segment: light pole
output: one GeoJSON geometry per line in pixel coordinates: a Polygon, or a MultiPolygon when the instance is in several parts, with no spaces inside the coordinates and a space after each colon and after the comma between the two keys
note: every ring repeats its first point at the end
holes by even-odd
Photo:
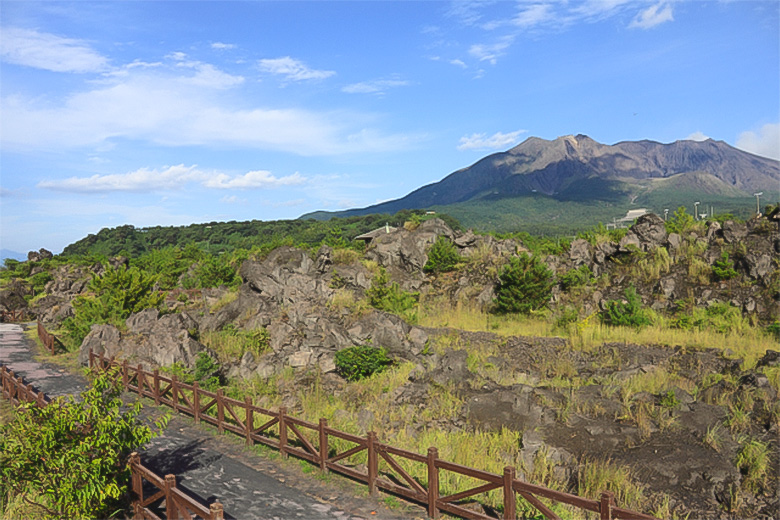
{"type": "Polygon", "coordinates": [[[760,196],[763,195],[763,192],[757,192],[759,193],[754,193],[754,195],[756,198],[756,205],[757,203],[756,210],[756,215],[757,217],[760,213],[760,204],[759,199],[760,201],[760,196]]]}
{"type": "Polygon", "coordinates": [[[669,210],[670,209],[666,208],[664,210],[664,221],[667,221],[668,214],[669,210]]]}
{"type": "Polygon", "coordinates": [[[695,220],[698,220],[698,206],[700,203],[700,201],[696,201],[694,204],[694,214],[695,220]]]}

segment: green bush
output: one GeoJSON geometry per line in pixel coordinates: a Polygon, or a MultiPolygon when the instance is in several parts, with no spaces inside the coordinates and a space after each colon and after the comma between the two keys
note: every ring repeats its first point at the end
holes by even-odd
{"type": "Polygon", "coordinates": [[[696,221],[692,215],[687,214],[685,207],[680,206],[675,212],[672,218],[666,221],[665,225],[667,233],[676,233],[682,235],[692,230],[696,227],[696,221]]]}
{"type": "Polygon", "coordinates": [[[196,365],[193,374],[194,380],[198,382],[206,391],[213,391],[219,388],[224,381],[220,373],[220,365],[210,356],[204,352],[199,352],[196,361],[196,365]]]}
{"type": "Polygon", "coordinates": [[[719,281],[732,279],[738,276],[738,272],[734,268],[734,264],[730,261],[728,253],[726,251],[722,251],[721,258],[715,262],[712,268],[713,276],[719,281]]]}
{"type": "Polygon", "coordinates": [[[209,288],[223,286],[233,286],[240,283],[240,278],[237,273],[237,269],[222,257],[207,256],[198,262],[195,268],[192,276],[186,277],[182,280],[183,287],[188,289],[197,288],[209,288]]]}
{"type": "Polygon", "coordinates": [[[687,330],[713,330],[722,334],[741,330],[748,326],[747,320],[744,318],[740,309],[728,303],[723,302],[721,303],[715,303],[706,308],[697,307],[692,309],[690,313],[681,313],[672,320],[671,327],[687,330]]]}
{"type": "Polygon", "coordinates": [[[73,300],[74,315],[63,322],[67,348],[71,350],[78,348],[90,330],[91,325],[109,323],[119,326],[132,314],[148,308],[160,308],[164,301],[165,293],[156,290],[157,277],[149,274],[135,267],[128,269],[117,269],[109,268],[100,276],[95,276],[88,286],[93,296],[79,296],[73,300]]]}
{"type": "Polygon", "coordinates": [[[624,291],[626,302],[615,300],[608,300],[606,309],[600,314],[602,322],[609,325],[616,326],[626,326],[640,328],[650,324],[651,320],[646,310],[642,308],[642,302],[633,284],[624,291]]]}
{"type": "Polygon", "coordinates": [[[524,253],[520,256],[511,258],[510,262],[504,266],[500,275],[495,298],[493,311],[498,314],[515,313],[527,314],[534,310],[540,309],[546,306],[552,294],[552,289],[555,284],[554,275],[537,257],[532,257],[524,253]]]}
{"type": "Polygon", "coordinates": [[[568,291],[574,288],[585,286],[589,284],[595,279],[591,270],[587,265],[581,265],[580,267],[567,271],[560,279],[561,289],[568,291]]]}
{"type": "MultiPolygon", "coordinates": [[[[0,496],[4,500],[18,498],[47,516],[54,518],[106,518],[114,516],[126,506],[123,501],[127,495],[130,478],[127,462],[129,454],[146,443],[157,434],[138,418],[141,407],[140,401],[128,408],[121,400],[121,385],[116,379],[116,374],[106,373],[95,378],[89,389],[81,394],[82,399],[60,398],[44,408],[39,408],[33,404],[23,404],[19,413],[15,414],[12,421],[0,427],[0,496]]],[[[161,431],[165,424],[165,418],[156,424],[161,431]]]]}
{"type": "Polygon", "coordinates": [[[373,278],[371,287],[366,291],[366,295],[371,306],[380,310],[401,315],[407,314],[407,318],[413,317],[408,315],[408,311],[414,308],[417,303],[420,293],[403,291],[395,281],[391,283],[387,271],[382,267],[377,275],[373,278]]]}
{"type": "Polygon", "coordinates": [[[385,348],[378,348],[368,345],[356,346],[346,348],[337,352],[335,358],[336,372],[349,381],[354,381],[369,377],[374,374],[382,371],[392,364],[392,360],[388,357],[385,348]]]}
{"type": "Polygon", "coordinates": [[[428,259],[423,269],[426,272],[438,273],[451,271],[455,269],[461,259],[456,246],[449,238],[439,235],[431,247],[428,253],[428,259]]]}

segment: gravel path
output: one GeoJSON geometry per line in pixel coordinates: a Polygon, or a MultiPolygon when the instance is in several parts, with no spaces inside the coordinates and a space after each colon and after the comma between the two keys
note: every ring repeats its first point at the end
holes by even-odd
{"type": "MultiPolygon", "coordinates": [[[[358,495],[367,489],[335,476],[320,480],[303,472],[304,465],[261,456],[245,448],[240,441],[224,436],[215,436],[187,418],[173,415],[166,430],[140,451],[142,463],[160,475],[171,473],[177,475],[177,486],[206,505],[217,499],[223,504],[226,518],[274,520],[301,519],[324,519],[353,520],[375,518],[398,520],[426,517],[424,509],[414,506],[404,506],[390,509],[379,499],[358,495]]],[[[75,394],[87,388],[85,379],[50,363],[41,363],[33,358],[38,346],[26,336],[22,325],[0,323],[0,361],[36,387],[51,396],[75,394]]],[[[145,416],[152,417],[162,414],[165,410],[146,405],[145,416]]]]}

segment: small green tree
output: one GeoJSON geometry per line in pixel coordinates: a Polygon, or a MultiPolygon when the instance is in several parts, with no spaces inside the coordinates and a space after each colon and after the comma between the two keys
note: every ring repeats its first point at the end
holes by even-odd
{"type": "Polygon", "coordinates": [[[712,268],[713,276],[719,281],[732,279],[738,276],[738,272],[734,268],[734,264],[730,261],[728,253],[724,250],[721,255],[721,258],[715,262],[712,268]]]}
{"type": "Polygon", "coordinates": [[[666,230],[670,233],[674,233],[683,234],[695,228],[696,222],[693,216],[688,214],[684,206],[680,206],[675,212],[672,218],[665,223],[666,230]]]}
{"type": "MultiPolygon", "coordinates": [[[[78,402],[71,397],[59,398],[44,408],[39,408],[33,404],[23,404],[11,422],[0,427],[0,492],[2,496],[17,499],[56,518],[108,518],[124,508],[122,501],[126,495],[129,479],[128,458],[130,453],[150,440],[157,433],[137,419],[141,408],[140,400],[128,409],[120,398],[121,389],[116,373],[104,373],[95,378],[89,389],[81,394],[82,400],[78,402]]],[[[156,424],[159,430],[165,427],[166,417],[156,424]]]]}
{"type": "Polygon", "coordinates": [[[418,301],[419,293],[403,291],[396,282],[390,282],[389,275],[385,268],[381,267],[379,272],[372,280],[372,285],[366,292],[369,303],[372,307],[392,313],[403,315],[412,309],[418,301]]]}
{"type": "Polygon", "coordinates": [[[354,381],[362,379],[384,370],[393,363],[387,355],[385,348],[379,348],[368,345],[360,345],[346,348],[337,352],[335,358],[336,372],[349,381],[354,381]]]}
{"type": "Polygon", "coordinates": [[[440,235],[432,245],[428,253],[428,259],[423,269],[426,272],[432,272],[436,273],[452,271],[458,264],[461,258],[454,243],[447,237],[440,235]]]}
{"type": "Polygon", "coordinates": [[[540,309],[546,306],[552,294],[552,289],[555,284],[554,275],[537,257],[532,257],[524,253],[518,257],[513,257],[508,264],[504,266],[500,275],[494,302],[494,312],[501,314],[512,313],[520,313],[527,314],[534,310],[540,309]]]}
{"type": "Polygon", "coordinates": [[[609,325],[616,326],[624,326],[640,328],[650,324],[651,320],[646,310],[643,309],[641,299],[633,285],[630,285],[624,292],[626,302],[615,300],[609,300],[605,309],[600,315],[602,322],[609,325]]]}
{"type": "Polygon", "coordinates": [[[66,319],[63,324],[66,334],[66,346],[70,349],[78,348],[90,330],[91,325],[109,323],[119,325],[132,314],[148,308],[160,308],[164,301],[165,293],[156,290],[157,277],[132,266],[130,269],[121,269],[108,268],[101,276],[97,276],[90,282],[89,289],[94,295],[77,297],[73,302],[74,316],[66,319]]]}

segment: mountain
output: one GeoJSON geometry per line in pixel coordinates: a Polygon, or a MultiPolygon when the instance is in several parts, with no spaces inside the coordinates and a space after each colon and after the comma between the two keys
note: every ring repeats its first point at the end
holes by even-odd
{"type": "Polygon", "coordinates": [[[706,195],[721,204],[725,201],[734,201],[729,206],[750,208],[749,201],[755,192],[765,191],[771,202],[776,199],[780,190],[780,162],[736,149],[724,142],[710,139],[701,142],[686,140],[665,144],[647,140],[622,142],[612,145],[604,145],[584,135],[570,135],[551,140],[531,137],[508,151],[487,156],[470,166],[454,172],[438,182],[421,187],[402,198],[367,207],[337,212],[315,212],[301,217],[325,219],[337,216],[363,215],[373,213],[392,213],[402,209],[443,209],[466,224],[489,229],[488,221],[502,218],[500,214],[490,215],[490,204],[503,199],[504,211],[522,209],[534,198],[545,198],[541,206],[553,211],[561,203],[575,202],[612,208],[610,215],[645,201],[653,201],[667,207],[682,202],[692,204],[692,200],[706,195]]]}
{"type": "Polygon", "coordinates": [[[11,259],[16,260],[23,261],[27,260],[27,254],[14,251],[6,249],[0,249],[0,262],[4,262],[5,259],[11,259]]]}

